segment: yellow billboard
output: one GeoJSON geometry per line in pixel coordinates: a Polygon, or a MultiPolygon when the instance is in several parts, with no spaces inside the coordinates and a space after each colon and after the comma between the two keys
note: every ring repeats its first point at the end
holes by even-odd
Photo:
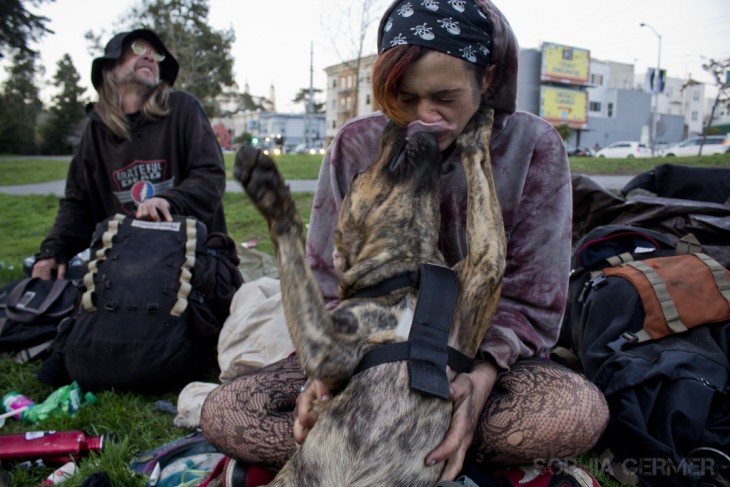
{"type": "Polygon", "coordinates": [[[543,43],[542,48],[542,60],[541,79],[545,81],[552,81],[570,84],[587,85],[589,80],[590,56],[590,50],[550,43],[543,43]]]}
{"type": "Polygon", "coordinates": [[[588,119],[587,116],[587,92],[569,89],[546,86],[542,86],[540,92],[540,116],[549,122],[555,125],[560,125],[565,124],[572,128],[577,129],[587,128],[588,119]]]}

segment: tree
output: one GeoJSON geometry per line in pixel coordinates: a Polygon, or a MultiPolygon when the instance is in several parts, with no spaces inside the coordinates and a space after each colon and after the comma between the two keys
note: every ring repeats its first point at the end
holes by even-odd
{"type": "Polygon", "coordinates": [[[266,110],[264,104],[268,101],[261,97],[255,97],[247,93],[240,93],[233,91],[226,91],[217,98],[219,102],[218,107],[218,116],[223,117],[231,116],[237,113],[248,111],[266,110]]]}
{"type": "Polygon", "coordinates": [[[346,2],[337,1],[340,19],[336,21],[329,20],[327,30],[331,33],[332,43],[339,57],[348,68],[352,69],[356,75],[352,108],[350,118],[358,115],[358,107],[360,80],[360,71],[364,52],[375,29],[385,9],[383,0],[361,0],[346,2]],[[350,38],[349,53],[340,51],[341,42],[338,38],[350,38]]]}
{"type": "MultiPolygon", "coordinates": [[[[307,108],[309,100],[309,88],[301,88],[292,101],[295,103],[303,103],[307,108]]],[[[313,109],[312,113],[324,113],[325,109],[325,103],[313,102],[313,109]]],[[[323,90],[315,88],[312,90],[313,94],[321,94],[323,90]]]]}
{"type": "Polygon", "coordinates": [[[253,139],[253,135],[250,133],[245,131],[240,134],[234,138],[234,142],[240,145],[249,145],[251,144],[253,139]]]}
{"type": "MultiPolygon", "coordinates": [[[[730,58],[723,60],[710,59],[701,67],[713,76],[718,91],[714,102],[711,111],[708,121],[703,130],[703,135],[707,135],[709,128],[712,124],[716,110],[719,106],[723,105],[726,107],[730,107],[730,58]]],[[[699,150],[699,155],[701,155],[704,142],[704,137],[699,150]]]]}
{"type": "Polygon", "coordinates": [[[36,136],[35,132],[38,116],[42,113],[43,105],[39,97],[39,91],[35,83],[35,77],[37,73],[36,62],[36,54],[29,50],[16,50],[12,64],[6,69],[9,75],[0,94],[0,153],[32,154],[37,152],[36,136]]]}
{"type": "MultiPolygon", "coordinates": [[[[34,53],[36,53],[28,47],[29,41],[38,41],[41,37],[47,33],[53,33],[45,26],[49,19],[45,17],[33,14],[26,9],[21,0],[3,0],[0,3],[0,60],[3,56],[5,50],[19,50],[34,53]]],[[[51,2],[55,0],[31,0],[27,2],[36,7],[45,1],[51,2]]]]}
{"type": "Polygon", "coordinates": [[[208,116],[218,116],[217,97],[223,93],[225,87],[235,87],[233,76],[233,59],[230,51],[235,38],[233,30],[214,31],[208,24],[209,5],[208,0],[142,0],[140,6],[132,8],[128,21],[152,30],[158,34],[168,49],[174,54],[180,65],[180,70],[175,87],[191,92],[200,99],[208,116]]]}
{"type": "Polygon", "coordinates": [[[57,70],[54,77],[54,85],[60,89],[59,93],[53,97],[53,103],[50,109],[50,115],[47,121],[41,126],[42,152],[53,154],[69,154],[73,151],[71,138],[85,115],[84,108],[85,102],[82,98],[85,90],[79,86],[80,76],[75,68],[69,55],[65,54],[57,65],[57,70]]]}
{"type": "Polygon", "coordinates": [[[555,127],[564,142],[567,142],[572,132],[572,129],[566,124],[562,124],[560,125],[555,127]]]}

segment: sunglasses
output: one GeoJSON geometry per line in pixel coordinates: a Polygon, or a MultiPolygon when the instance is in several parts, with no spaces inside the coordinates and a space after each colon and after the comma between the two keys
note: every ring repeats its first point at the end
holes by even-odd
{"type": "Polygon", "coordinates": [[[150,47],[135,41],[130,46],[133,53],[139,56],[145,55],[149,52],[150,55],[156,62],[160,63],[165,59],[165,55],[158,52],[154,49],[150,47]]]}

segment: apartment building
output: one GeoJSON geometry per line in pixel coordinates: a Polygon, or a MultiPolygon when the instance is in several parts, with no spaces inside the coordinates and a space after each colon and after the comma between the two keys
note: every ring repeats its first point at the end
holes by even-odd
{"type": "Polygon", "coordinates": [[[327,145],[331,142],[340,128],[349,120],[355,117],[371,113],[377,109],[373,107],[371,75],[372,67],[377,55],[370,55],[362,58],[358,64],[355,59],[325,68],[327,79],[325,115],[327,145]]]}

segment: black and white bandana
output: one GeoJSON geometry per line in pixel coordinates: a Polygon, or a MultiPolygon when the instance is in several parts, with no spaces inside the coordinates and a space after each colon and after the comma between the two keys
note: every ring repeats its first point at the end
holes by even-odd
{"type": "Polygon", "coordinates": [[[481,66],[490,65],[491,37],[491,24],[474,0],[400,0],[386,14],[387,18],[380,33],[379,54],[399,45],[413,44],[436,50],[481,66]]]}

